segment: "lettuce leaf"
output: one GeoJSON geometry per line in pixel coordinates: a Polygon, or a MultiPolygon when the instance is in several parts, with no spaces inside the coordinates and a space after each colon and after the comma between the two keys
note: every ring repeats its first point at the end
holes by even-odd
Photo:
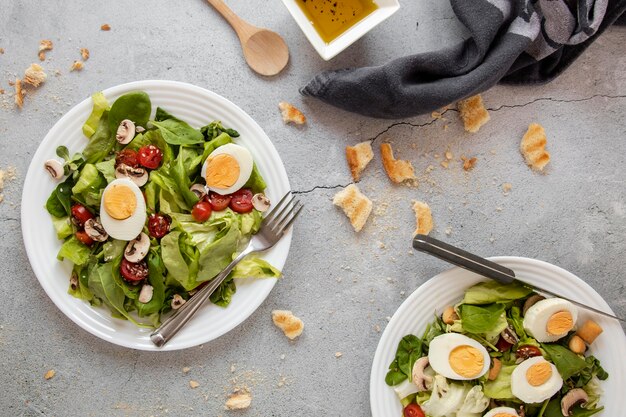
{"type": "Polygon", "coordinates": [[[97,92],[91,96],[93,104],[92,112],[88,118],[83,125],[82,130],[85,136],[89,138],[94,134],[104,112],[110,108],[109,104],[106,98],[102,92],[97,92]]]}
{"type": "Polygon", "coordinates": [[[60,260],[67,259],[76,265],[82,265],[88,263],[91,252],[90,248],[79,241],[77,239],[74,235],[72,237],[65,241],[58,252],[57,257],[60,260]]]}
{"type": "Polygon", "coordinates": [[[54,217],[56,216],[51,216],[52,218],[53,225],[55,229],[56,233],[58,239],[62,240],[68,237],[73,234],[73,229],[68,216],[60,218],[54,217]]]}
{"type": "Polygon", "coordinates": [[[497,399],[513,399],[514,397],[511,390],[511,377],[512,373],[517,366],[518,365],[503,365],[496,379],[494,380],[489,380],[484,383],[484,393],[487,397],[497,399]]]}

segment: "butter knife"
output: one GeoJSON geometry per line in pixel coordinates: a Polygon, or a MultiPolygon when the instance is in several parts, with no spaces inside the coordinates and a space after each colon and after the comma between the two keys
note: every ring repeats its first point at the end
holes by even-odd
{"type": "Polygon", "coordinates": [[[416,250],[427,253],[460,267],[504,284],[509,284],[516,281],[537,292],[564,299],[578,306],[597,314],[624,322],[626,322],[624,319],[574,300],[538,286],[529,284],[517,278],[513,270],[436,239],[425,235],[417,234],[413,240],[413,246],[416,250]]]}

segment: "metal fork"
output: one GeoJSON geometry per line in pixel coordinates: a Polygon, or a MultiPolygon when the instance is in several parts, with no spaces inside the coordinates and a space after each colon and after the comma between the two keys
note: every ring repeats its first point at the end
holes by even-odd
{"type": "Polygon", "coordinates": [[[259,232],[252,237],[247,247],[221,272],[178,309],[173,315],[162,323],[150,336],[151,341],[158,347],[162,347],[188,322],[219,286],[239,262],[250,253],[267,250],[276,244],[293,223],[304,206],[288,191],[271,211],[264,218],[259,232]]]}

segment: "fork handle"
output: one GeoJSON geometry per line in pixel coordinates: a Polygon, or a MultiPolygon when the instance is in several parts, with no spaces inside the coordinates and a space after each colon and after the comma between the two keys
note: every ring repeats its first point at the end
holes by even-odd
{"type": "Polygon", "coordinates": [[[162,347],[189,321],[234,268],[244,257],[255,250],[250,244],[221,272],[212,280],[195,294],[175,312],[175,313],[162,323],[160,327],[150,334],[150,340],[158,347],[162,347]]]}

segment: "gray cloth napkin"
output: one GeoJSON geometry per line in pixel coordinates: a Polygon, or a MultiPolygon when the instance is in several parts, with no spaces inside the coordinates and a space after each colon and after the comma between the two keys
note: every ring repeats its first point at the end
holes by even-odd
{"type": "Polygon", "coordinates": [[[469,29],[471,36],[461,43],[446,49],[399,58],[381,66],[325,71],[317,75],[299,91],[302,95],[314,97],[340,108],[368,116],[382,118],[403,118],[429,113],[459,100],[484,91],[500,81],[507,83],[541,83],[553,79],[572,63],[597,36],[620,17],[626,9],[626,0],[451,0],[452,7],[459,20],[469,29]]]}

